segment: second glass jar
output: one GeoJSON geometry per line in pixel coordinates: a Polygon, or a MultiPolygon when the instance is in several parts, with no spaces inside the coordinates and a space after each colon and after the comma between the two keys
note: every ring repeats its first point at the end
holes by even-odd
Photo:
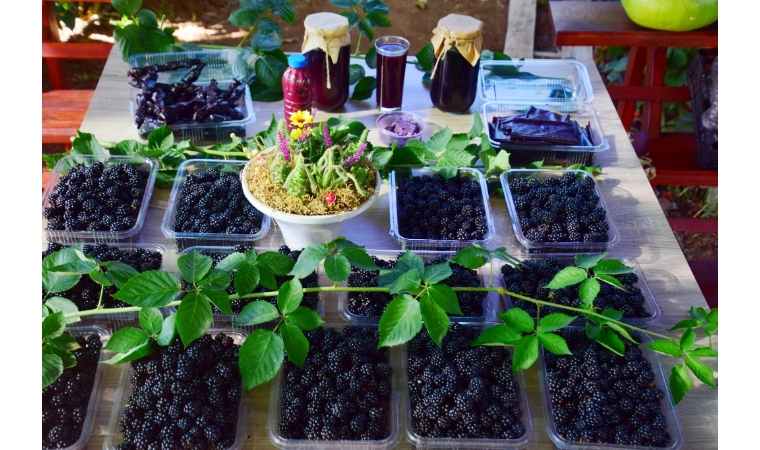
{"type": "Polygon", "coordinates": [[[440,60],[431,81],[430,94],[431,100],[435,107],[444,112],[459,113],[468,110],[474,102],[477,94],[478,77],[480,68],[479,59],[474,66],[462,56],[455,47],[446,52],[445,57],[440,60]]]}

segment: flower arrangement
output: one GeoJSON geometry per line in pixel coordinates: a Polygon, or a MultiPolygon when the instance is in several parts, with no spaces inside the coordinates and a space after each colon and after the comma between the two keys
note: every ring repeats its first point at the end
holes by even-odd
{"type": "Polygon", "coordinates": [[[328,122],[314,123],[314,115],[308,111],[298,111],[289,116],[290,124],[283,119],[277,125],[276,144],[264,149],[249,163],[252,167],[246,172],[248,189],[253,196],[263,203],[282,212],[305,215],[318,215],[333,214],[353,210],[373,196],[376,182],[376,171],[371,158],[371,145],[367,141],[369,130],[359,123],[341,120],[329,127],[328,122]]]}

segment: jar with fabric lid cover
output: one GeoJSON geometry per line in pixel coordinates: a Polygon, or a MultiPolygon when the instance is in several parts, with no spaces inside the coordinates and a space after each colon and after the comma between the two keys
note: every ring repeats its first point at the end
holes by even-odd
{"type": "Polygon", "coordinates": [[[349,23],[347,18],[337,14],[325,12],[308,15],[304,20],[305,34],[302,46],[302,51],[307,61],[307,66],[312,78],[312,99],[314,107],[321,110],[330,111],[341,107],[349,97],[349,81],[350,47],[349,23]]]}
{"type": "Polygon", "coordinates": [[[430,97],[435,107],[445,112],[458,113],[465,111],[473,104],[477,94],[477,90],[480,56],[483,45],[482,38],[483,22],[466,15],[450,14],[438,21],[438,25],[433,31],[432,43],[436,60],[431,78],[430,97]]]}

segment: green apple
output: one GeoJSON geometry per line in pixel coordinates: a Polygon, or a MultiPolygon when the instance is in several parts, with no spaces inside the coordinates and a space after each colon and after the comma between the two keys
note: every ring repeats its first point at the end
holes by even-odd
{"type": "Polygon", "coordinates": [[[649,28],[668,31],[687,31],[704,27],[718,20],[718,0],[622,0],[622,4],[629,18],[638,25],[649,28]]]}

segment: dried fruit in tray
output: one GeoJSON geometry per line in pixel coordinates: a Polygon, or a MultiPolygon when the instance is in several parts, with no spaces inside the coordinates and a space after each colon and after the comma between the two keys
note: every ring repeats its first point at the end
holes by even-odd
{"type": "Polygon", "coordinates": [[[559,114],[531,106],[526,113],[510,116],[495,116],[489,124],[489,132],[492,140],[514,144],[518,144],[527,146],[538,145],[587,146],[594,147],[590,123],[583,127],[570,118],[569,114],[559,114]]]}

